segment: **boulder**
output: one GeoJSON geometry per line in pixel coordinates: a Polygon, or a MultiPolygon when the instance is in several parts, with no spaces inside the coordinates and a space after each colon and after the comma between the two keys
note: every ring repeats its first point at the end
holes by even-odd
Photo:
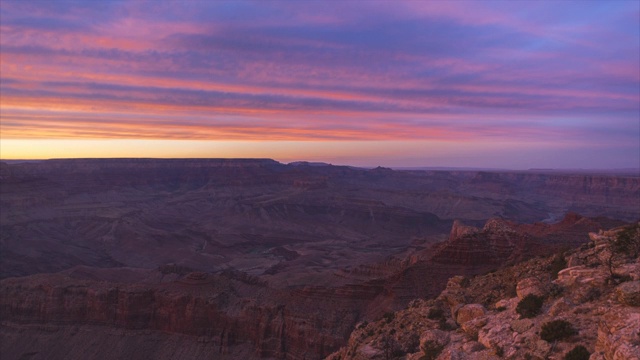
{"type": "Polygon", "coordinates": [[[447,332],[435,329],[430,329],[423,333],[420,339],[420,349],[424,352],[428,347],[432,347],[434,346],[444,348],[450,341],[450,334],[447,332]]]}
{"type": "Polygon", "coordinates": [[[516,292],[519,299],[522,299],[528,295],[533,294],[539,296],[544,296],[545,292],[542,283],[537,278],[529,277],[531,278],[526,278],[519,281],[516,287],[516,292]]]}
{"type": "Polygon", "coordinates": [[[503,348],[508,345],[512,342],[512,331],[509,323],[492,323],[491,326],[486,326],[481,329],[478,334],[478,342],[488,348],[492,349],[503,348]]]}
{"type": "Polygon", "coordinates": [[[616,295],[618,302],[625,305],[637,307],[640,306],[640,281],[633,281],[627,282],[621,284],[616,287],[616,295]]]}
{"type": "Polygon", "coordinates": [[[511,329],[519,334],[521,334],[533,327],[534,323],[531,319],[520,319],[518,320],[513,320],[511,323],[511,329]]]}
{"type": "Polygon", "coordinates": [[[486,312],[485,308],[480,304],[467,304],[458,309],[456,316],[456,322],[461,325],[467,322],[480,317],[485,316],[486,312]]]}
{"type": "Polygon", "coordinates": [[[486,317],[479,317],[472,320],[466,322],[461,325],[462,330],[470,337],[473,339],[477,339],[479,330],[487,324],[488,320],[486,317]]]}

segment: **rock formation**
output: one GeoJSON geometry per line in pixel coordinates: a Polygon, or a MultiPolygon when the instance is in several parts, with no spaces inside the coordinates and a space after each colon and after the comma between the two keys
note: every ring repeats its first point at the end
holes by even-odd
{"type": "MultiPolygon", "coordinates": [[[[583,264],[556,271],[553,266],[555,257],[538,258],[489,274],[467,279],[460,277],[453,277],[444,291],[436,299],[415,301],[407,308],[378,321],[360,325],[353,332],[347,345],[327,358],[332,360],[367,359],[563,359],[566,354],[577,346],[583,346],[591,355],[590,360],[640,359],[640,309],[638,299],[640,295],[640,257],[631,257],[623,254],[624,261],[618,262],[613,271],[598,258],[610,251],[621,229],[593,236],[596,240],[577,249],[563,253],[564,258],[582,258],[583,264]],[[545,300],[539,314],[526,319],[520,314],[519,305],[525,294],[539,294],[545,300]]],[[[638,233],[635,239],[636,245],[640,244],[638,233]]],[[[640,222],[634,226],[640,230],[640,222]]]]}
{"type": "MultiPolygon", "coordinates": [[[[398,346],[407,353],[415,353],[422,346],[449,347],[457,338],[445,329],[457,327],[479,341],[464,345],[466,350],[480,349],[487,335],[482,331],[499,300],[508,309],[515,295],[551,291],[541,284],[485,281],[481,297],[469,295],[469,278],[538,256],[545,256],[584,241],[587,232],[620,225],[640,217],[637,207],[640,179],[630,175],[547,174],[530,172],[398,171],[383,168],[363,169],[323,164],[283,164],[267,159],[77,159],[0,164],[0,314],[3,357],[14,358],[192,358],[251,359],[257,358],[319,359],[344,346],[355,324],[372,321],[407,306],[413,300],[440,296],[434,313],[425,315],[442,327],[430,337],[415,333],[379,338],[389,355],[398,346]],[[583,210],[594,217],[583,217],[567,210],[583,210]]],[[[589,268],[589,260],[575,256],[565,259],[572,268],[560,277],[579,283],[585,277],[601,283],[607,280],[589,268]]],[[[616,289],[616,298],[629,305],[636,302],[633,284],[616,289]]],[[[548,311],[557,312],[592,294],[576,292],[576,298],[566,298],[548,311]]],[[[534,326],[523,320],[513,328],[524,333],[534,326]]],[[[362,352],[372,356],[381,348],[371,343],[362,352]]],[[[602,342],[617,346],[618,339],[604,334],[602,342]]],[[[600,262],[610,259],[605,251],[597,254],[600,262]]]]}

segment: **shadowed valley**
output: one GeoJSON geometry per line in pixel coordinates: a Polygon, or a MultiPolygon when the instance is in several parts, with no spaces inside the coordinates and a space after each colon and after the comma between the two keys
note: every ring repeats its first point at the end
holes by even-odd
{"type": "Polygon", "coordinates": [[[269,159],[76,159],[0,164],[0,276],[2,335],[1,353],[9,358],[120,358],[143,359],[197,358],[246,359],[321,359],[345,345],[357,322],[376,320],[387,312],[402,309],[414,299],[438,296],[453,275],[477,275],[538,256],[545,256],[587,242],[589,233],[639,220],[640,178],[636,175],[521,171],[517,172],[366,169],[310,163],[283,164],[269,159]]]}

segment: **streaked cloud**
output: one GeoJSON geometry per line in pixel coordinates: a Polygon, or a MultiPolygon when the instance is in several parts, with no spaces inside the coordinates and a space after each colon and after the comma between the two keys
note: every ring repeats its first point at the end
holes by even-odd
{"type": "Polygon", "coordinates": [[[542,141],[561,141],[583,147],[593,143],[619,157],[619,146],[632,150],[623,162],[631,165],[640,163],[640,86],[640,5],[636,2],[412,2],[277,2],[226,1],[210,2],[137,1],[51,2],[5,0],[0,5],[0,112],[1,139],[142,139],[236,141],[425,141],[479,144],[488,141],[509,143],[512,139],[531,144],[530,152],[542,141]]]}

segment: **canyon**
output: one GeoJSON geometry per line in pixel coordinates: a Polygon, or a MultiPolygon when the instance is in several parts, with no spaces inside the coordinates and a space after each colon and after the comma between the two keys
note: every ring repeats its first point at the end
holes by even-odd
{"type": "Polygon", "coordinates": [[[0,353],[6,359],[120,358],[143,359],[261,359],[321,359],[345,346],[356,325],[404,308],[414,300],[437,297],[454,275],[475,276],[575,247],[589,240],[587,234],[640,220],[640,176],[636,174],[596,174],[532,171],[395,170],[384,168],[367,169],[305,162],[286,164],[267,159],[74,159],[0,164],[0,312],[1,330],[0,353]]]}

